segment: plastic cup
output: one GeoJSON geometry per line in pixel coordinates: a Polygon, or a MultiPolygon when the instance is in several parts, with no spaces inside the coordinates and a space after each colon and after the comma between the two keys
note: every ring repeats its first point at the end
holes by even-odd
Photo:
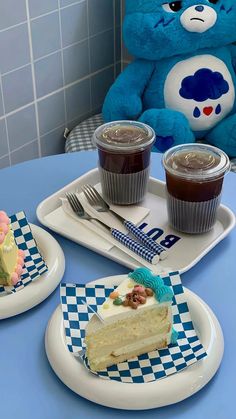
{"type": "Polygon", "coordinates": [[[104,199],[114,204],[125,205],[135,204],[143,200],[147,190],[150,167],[150,160],[152,144],[155,140],[155,132],[147,125],[142,123],[130,121],[117,121],[102,125],[94,132],[93,141],[98,148],[99,164],[98,164],[102,189],[104,199]]]}
{"type": "Polygon", "coordinates": [[[171,227],[181,232],[193,234],[205,233],[212,229],[216,221],[217,212],[221,199],[222,186],[225,174],[230,170],[230,162],[228,156],[221,150],[215,147],[203,144],[186,144],[171,148],[163,155],[163,163],[166,173],[167,204],[169,223],[171,227]]]}

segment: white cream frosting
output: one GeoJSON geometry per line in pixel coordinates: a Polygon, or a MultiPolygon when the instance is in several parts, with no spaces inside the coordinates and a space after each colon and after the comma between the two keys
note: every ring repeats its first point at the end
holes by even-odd
{"type": "Polygon", "coordinates": [[[123,347],[113,351],[112,355],[117,357],[121,355],[123,355],[127,353],[139,351],[142,348],[153,344],[164,339],[166,339],[168,344],[170,343],[171,335],[171,330],[168,334],[164,333],[155,335],[147,338],[145,339],[141,339],[138,341],[134,343],[124,346],[123,347]]]}
{"type": "MultiPolygon", "coordinates": [[[[114,300],[108,297],[102,307],[98,311],[99,316],[102,318],[105,323],[116,321],[126,318],[134,316],[141,310],[146,310],[157,305],[166,306],[172,305],[170,302],[160,304],[154,296],[147,298],[145,305],[140,304],[136,311],[130,307],[125,307],[122,305],[118,306],[113,304],[114,300]],[[109,308],[103,308],[107,306],[108,304],[109,308]]],[[[127,277],[116,289],[119,293],[120,296],[124,296],[128,293],[131,292],[134,287],[137,283],[133,280],[127,277]]]]}

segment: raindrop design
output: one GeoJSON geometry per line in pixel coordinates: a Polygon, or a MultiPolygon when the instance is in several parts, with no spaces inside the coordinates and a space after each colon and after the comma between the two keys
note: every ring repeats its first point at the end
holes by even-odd
{"type": "Polygon", "coordinates": [[[201,113],[198,107],[195,107],[193,114],[193,115],[195,118],[199,118],[201,114],[201,113]]]}

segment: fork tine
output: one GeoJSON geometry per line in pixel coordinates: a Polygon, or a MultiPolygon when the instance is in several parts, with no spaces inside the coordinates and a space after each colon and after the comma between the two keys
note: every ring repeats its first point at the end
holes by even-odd
{"type": "Polygon", "coordinates": [[[108,210],[108,205],[104,199],[103,198],[92,185],[88,184],[90,185],[87,185],[87,186],[91,193],[93,193],[93,194],[96,198],[97,202],[99,202],[102,206],[107,208],[108,210]]]}
{"type": "Polygon", "coordinates": [[[75,208],[74,204],[71,199],[70,193],[66,193],[66,197],[73,211],[76,212],[76,208],[75,208]]]}
{"type": "Polygon", "coordinates": [[[93,198],[90,194],[89,190],[84,187],[82,187],[83,193],[84,191],[85,196],[87,199],[90,205],[94,205],[95,203],[94,199],[93,198]]]}
{"type": "Polygon", "coordinates": [[[67,196],[68,201],[72,208],[75,213],[77,210],[77,208],[75,204],[73,199],[72,198],[71,193],[69,193],[65,196],[67,196]]]}
{"type": "Polygon", "coordinates": [[[72,199],[76,207],[78,212],[84,212],[84,209],[78,198],[76,194],[72,193],[71,196],[72,199]]]}
{"type": "Polygon", "coordinates": [[[96,197],[93,192],[93,190],[91,190],[90,185],[84,185],[84,191],[86,191],[89,196],[97,201],[96,197]]]}
{"type": "Polygon", "coordinates": [[[100,201],[97,196],[94,192],[94,190],[89,186],[91,185],[87,185],[87,191],[93,199],[95,202],[100,203],[100,201]]]}
{"type": "Polygon", "coordinates": [[[74,193],[69,193],[67,194],[68,196],[68,200],[71,206],[74,211],[74,212],[78,212],[83,213],[84,211],[84,210],[80,202],[77,197],[74,193]]]}
{"type": "Polygon", "coordinates": [[[109,206],[103,198],[98,192],[92,185],[86,185],[87,189],[91,194],[96,202],[99,207],[100,205],[101,211],[103,208],[103,211],[107,211],[109,210],[109,206]]]}
{"type": "Polygon", "coordinates": [[[70,200],[73,206],[73,207],[75,210],[76,212],[78,209],[78,208],[75,201],[73,196],[71,192],[69,195],[70,196],[70,200]]]}
{"type": "Polygon", "coordinates": [[[97,189],[93,188],[95,187],[91,185],[87,185],[89,186],[89,190],[92,191],[93,191],[94,195],[96,195],[98,201],[101,206],[108,211],[110,208],[108,204],[105,200],[100,194],[97,190],[97,189]]]}

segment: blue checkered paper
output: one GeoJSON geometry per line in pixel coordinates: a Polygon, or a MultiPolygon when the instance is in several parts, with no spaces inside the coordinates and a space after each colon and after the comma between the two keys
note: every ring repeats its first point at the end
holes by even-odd
{"type": "MultiPolygon", "coordinates": [[[[110,379],[126,383],[146,383],[167,377],[182,370],[207,356],[205,351],[194,329],[182,285],[180,276],[178,272],[174,272],[167,274],[160,275],[164,281],[165,285],[169,286],[173,289],[174,295],[172,308],[174,327],[179,333],[177,343],[173,345],[171,343],[167,348],[153,351],[130,360],[110,367],[95,374],[105,379],[110,379]]],[[[82,357],[85,365],[89,370],[89,365],[84,353],[85,346],[84,342],[86,325],[94,314],[92,310],[96,311],[114,289],[103,285],[90,286],[92,285],[61,284],[61,304],[63,313],[65,333],[67,346],[69,351],[76,356],[82,351],[82,357]]]]}
{"type": "Polygon", "coordinates": [[[10,216],[12,228],[17,246],[25,252],[25,264],[23,272],[21,279],[16,286],[8,286],[4,287],[0,285],[0,297],[9,294],[17,292],[23,289],[33,281],[43,274],[48,270],[47,266],[45,263],[34,239],[27,219],[25,213],[22,211],[16,214],[10,216]]]}

